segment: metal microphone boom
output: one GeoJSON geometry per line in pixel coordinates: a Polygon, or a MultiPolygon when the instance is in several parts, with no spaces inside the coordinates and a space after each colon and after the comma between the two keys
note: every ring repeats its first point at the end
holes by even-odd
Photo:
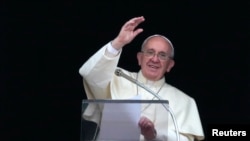
{"type": "MultiPolygon", "coordinates": [[[[158,100],[162,100],[162,99],[159,95],[155,94],[152,90],[148,88],[141,83],[135,79],[134,79],[131,77],[122,72],[122,70],[121,69],[117,69],[116,68],[115,73],[117,76],[121,76],[134,83],[141,87],[157,98],[158,100]]],[[[162,104],[164,108],[168,111],[169,111],[174,123],[174,125],[176,129],[176,133],[177,141],[180,141],[179,130],[177,124],[176,119],[170,107],[168,105],[168,107],[164,104],[162,104]]]]}

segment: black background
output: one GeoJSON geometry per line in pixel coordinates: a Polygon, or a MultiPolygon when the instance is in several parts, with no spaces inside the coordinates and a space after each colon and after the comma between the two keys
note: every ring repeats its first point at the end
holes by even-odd
{"type": "Polygon", "coordinates": [[[81,102],[85,97],[81,77],[78,72],[82,64],[94,53],[117,35],[122,25],[129,19],[136,16],[144,16],[146,20],[141,26],[145,31],[124,49],[119,66],[135,72],[139,69],[136,58],[136,53],[140,48],[141,42],[149,35],[157,33],[165,35],[173,42],[176,52],[176,64],[170,73],[165,76],[167,81],[196,99],[205,133],[209,135],[210,131],[207,127],[211,124],[250,124],[249,107],[249,76],[248,47],[249,27],[247,6],[249,7],[248,3],[221,1],[166,1],[162,2],[154,1],[149,2],[139,1],[124,1],[114,2],[94,1],[90,2],[82,1],[38,1],[18,2],[6,3],[1,6],[2,12],[0,60],[1,65],[0,72],[0,86],[1,117],[0,126],[2,135],[0,140],[6,141],[13,140],[47,140],[80,141],[80,122],[81,102]]]}

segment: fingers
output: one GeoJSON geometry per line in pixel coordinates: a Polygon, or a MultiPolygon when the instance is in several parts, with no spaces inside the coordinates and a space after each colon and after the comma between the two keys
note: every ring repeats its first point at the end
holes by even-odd
{"type": "Polygon", "coordinates": [[[128,30],[134,30],[138,25],[144,21],[145,21],[144,17],[142,16],[138,17],[136,17],[131,19],[125,23],[124,28],[128,30]]]}
{"type": "Polygon", "coordinates": [[[139,126],[142,128],[154,128],[154,126],[153,122],[149,120],[149,119],[145,117],[141,117],[140,121],[139,122],[139,126]]]}
{"type": "Polygon", "coordinates": [[[143,32],[143,29],[141,28],[139,28],[135,30],[135,29],[139,24],[145,20],[143,16],[139,17],[136,17],[131,19],[124,24],[121,29],[117,37],[113,40],[112,45],[115,48],[119,50],[120,49],[126,45],[127,44],[131,42],[139,33],[143,32]]]}
{"type": "Polygon", "coordinates": [[[143,29],[141,28],[137,29],[134,31],[134,36],[136,36],[140,33],[143,32],[143,29]]]}
{"type": "Polygon", "coordinates": [[[141,133],[144,137],[144,138],[148,140],[152,140],[152,139],[156,138],[156,136],[157,134],[155,129],[154,126],[153,122],[149,120],[149,119],[145,117],[141,117],[141,119],[139,121],[139,125],[141,129],[141,133]]]}
{"type": "Polygon", "coordinates": [[[136,17],[130,20],[129,19],[129,23],[128,21],[129,25],[137,27],[135,26],[137,26],[144,21],[145,21],[144,17],[142,16],[140,17],[136,17]]]}

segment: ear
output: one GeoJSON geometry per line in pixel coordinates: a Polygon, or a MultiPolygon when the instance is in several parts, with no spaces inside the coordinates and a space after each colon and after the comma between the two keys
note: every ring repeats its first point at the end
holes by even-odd
{"type": "Polygon", "coordinates": [[[175,61],[171,59],[166,69],[166,72],[170,72],[173,67],[174,67],[175,63],[175,61]]]}
{"type": "Polygon", "coordinates": [[[138,65],[140,66],[142,62],[142,54],[143,53],[139,52],[137,54],[138,65]]]}

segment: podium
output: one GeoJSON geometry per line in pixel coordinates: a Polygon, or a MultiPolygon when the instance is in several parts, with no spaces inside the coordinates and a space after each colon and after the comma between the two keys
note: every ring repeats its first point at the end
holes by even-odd
{"type": "Polygon", "coordinates": [[[142,139],[142,135],[140,135],[140,129],[138,124],[140,117],[144,116],[150,119],[155,122],[155,126],[159,125],[163,126],[164,124],[166,127],[165,132],[167,132],[168,118],[168,108],[169,103],[168,100],[139,100],[135,99],[131,100],[123,99],[125,100],[97,99],[90,99],[88,100],[82,100],[81,123],[80,141],[139,141],[142,139]],[[164,121],[163,123],[159,123],[159,121],[164,121]]]}

